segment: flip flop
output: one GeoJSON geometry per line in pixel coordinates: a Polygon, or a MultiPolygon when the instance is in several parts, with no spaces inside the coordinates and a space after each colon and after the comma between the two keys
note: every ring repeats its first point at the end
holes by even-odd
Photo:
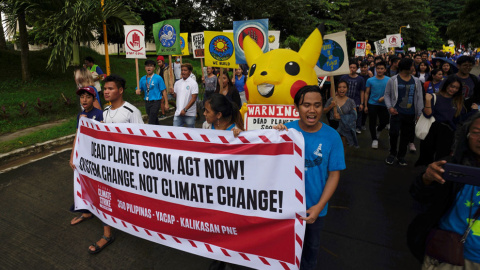
{"type": "Polygon", "coordinates": [[[80,220],[77,222],[72,224],[71,222],[71,226],[73,226],[81,223],[86,220],[93,218],[93,214],[89,217],[84,217],[82,213],[81,215],[78,215],[80,216],[74,218],[75,221],[80,220]]]}
{"type": "Polygon", "coordinates": [[[91,254],[96,254],[100,252],[107,246],[113,242],[115,240],[113,236],[109,237],[107,237],[104,235],[101,237],[107,241],[102,247],[101,245],[101,247],[96,244],[96,242],[91,245],[94,246],[95,250],[93,251],[88,248],[88,252],[91,254]]]}

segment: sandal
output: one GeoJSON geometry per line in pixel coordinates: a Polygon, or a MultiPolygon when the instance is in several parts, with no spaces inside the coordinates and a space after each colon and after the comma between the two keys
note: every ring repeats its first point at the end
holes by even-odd
{"type": "Polygon", "coordinates": [[[92,214],[88,217],[83,216],[83,214],[82,214],[78,216],[73,219],[72,219],[71,223],[71,227],[72,226],[76,225],[86,220],[93,218],[93,214],[92,214]],[[72,223],[72,221],[79,221],[75,223],[72,223]]]}
{"type": "Polygon", "coordinates": [[[101,246],[101,247],[96,244],[96,242],[91,245],[92,246],[96,249],[92,251],[89,247],[88,252],[91,254],[96,254],[103,250],[104,248],[110,244],[115,240],[113,236],[109,237],[107,237],[104,235],[101,237],[107,241],[104,245],[101,246]]]}

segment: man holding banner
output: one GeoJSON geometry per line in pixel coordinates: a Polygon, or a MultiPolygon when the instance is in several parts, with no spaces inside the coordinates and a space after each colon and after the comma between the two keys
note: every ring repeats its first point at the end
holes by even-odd
{"type": "Polygon", "coordinates": [[[296,93],[294,100],[295,108],[299,113],[300,119],[289,123],[277,125],[274,128],[278,130],[284,130],[291,128],[301,132],[305,141],[305,189],[306,197],[307,217],[301,217],[307,224],[305,234],[302,256],[300,266],[300,270],[311,270],[316,268],[317,262],[317,257],[320,246],[320,234],[324,224],[324,218],[327,214],[328,202],[333,195],[337,187],[340,177],[340,171],[346,168],[342,141],[338,133],[332,128],[324,124],[320,121],[323,110],[321,91],[318,86],[305,86],[296,93]]]}

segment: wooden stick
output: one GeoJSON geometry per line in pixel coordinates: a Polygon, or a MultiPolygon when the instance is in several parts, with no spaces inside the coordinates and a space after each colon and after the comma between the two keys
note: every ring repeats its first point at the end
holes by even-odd
{"type": "Polygon", "coordinates": [[[173,56],[169,55],[169,65],[171,66],[170,71],[170,79],[172,87],[173,87],[174,83],[174,72],[173,74],[174,65],[172,61],[172,57],[173,56]]]}
{"type": "Polygon", "coordinates": [[[182,54],[181,56],[180,54],[180,64],[183,64],[182,54]]]}
{"type": "Polygon", "coordinates": [[[218,77],[220,88],[220,94],[222,94],[223,90],[223,67],[221,67],[220,70],[220,76],[218,77]]]}
{"type": "Polygon", "coordinates": [[[137,89],[140,89],[139,84],[139,71],[138,58],[135,58],[136,71],[136,75],[137,89]]]}
{"type": "Polygon", "coordinates": [[[203,79],[205,77],[204,72],[203,58],[199,58],[201,59],[201,63],[202,77],[203,79]]]}

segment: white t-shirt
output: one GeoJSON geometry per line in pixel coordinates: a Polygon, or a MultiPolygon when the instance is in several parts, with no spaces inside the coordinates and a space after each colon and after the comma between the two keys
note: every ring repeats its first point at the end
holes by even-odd
{"type": "Polygon", "coordinates": [[[114,110],[111,109],[111,105],[105,108],[103,112],[104,123],[136,123],[145,124],[142,118],[141,113],[137,108],[128,102],[125,101],[121,107],[114,110]]]}
{"type": "Polygon", "coordinates": [[[177,80],[182,79],[181,74],[181,64],[176,62],[174,62],[173,67],[174,65],[174,70],[173,68],[175,79],[177,80]]]}
{"type": "MultiPolygon", "coordinates": [[[[190,77],[185,80],[183,78],[177,81],[174,86],[174,91],[176,94],[176,107],[175,116],[179,116],[181,112],[186,106],[190,101],[192,99],[192,95],[197,94],[198,96],[198,83],[190,77]]],[[[196,116],[196,105],[195,103],[189,108],[185,114],[185,116],[196,116]]]]}

